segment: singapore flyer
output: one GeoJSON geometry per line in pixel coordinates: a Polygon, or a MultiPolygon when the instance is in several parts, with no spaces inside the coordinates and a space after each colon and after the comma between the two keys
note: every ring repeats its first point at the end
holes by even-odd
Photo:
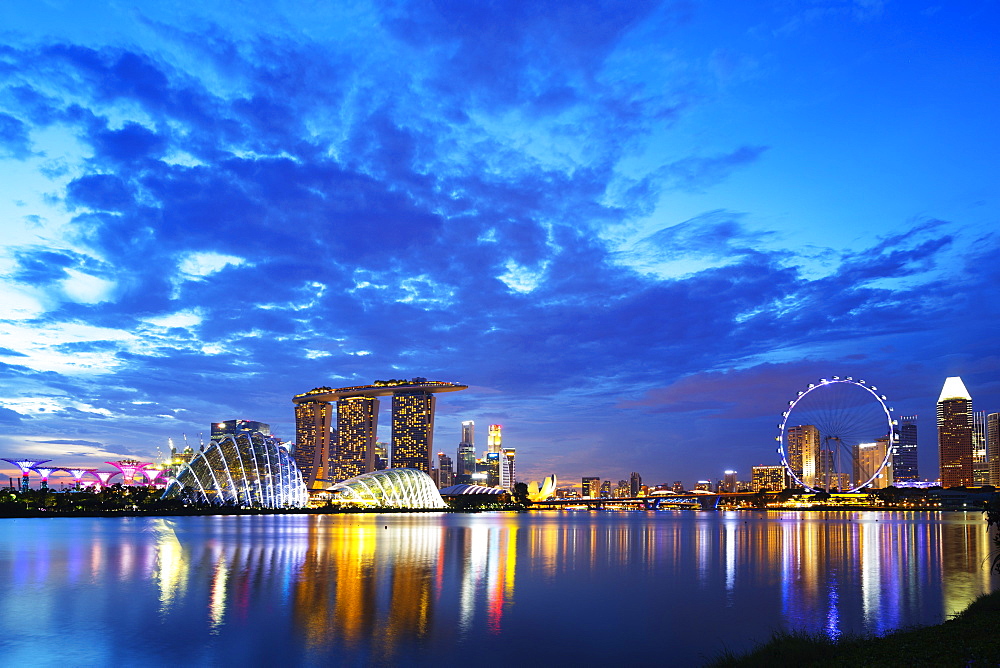
{"type": "Polygon", "coordinates": [[[853,492],[872,487],[884,487],[891,482],[891,455],[898,438],[891,409],[886,404],[886,397],[878,392],[877,387],[862,380],[834,376],[810,385],[789,402],[779,425],[778,452],[793,485],[813,491],[853,492]]]}

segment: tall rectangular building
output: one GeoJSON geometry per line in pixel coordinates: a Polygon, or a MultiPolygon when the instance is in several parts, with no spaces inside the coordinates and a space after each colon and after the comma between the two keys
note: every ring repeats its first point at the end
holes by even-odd
{"type": "Polygon", "coordinates": [[[333,405],[325,401],[314,401],[303,401],[295,405],[296,427],[296,438],[293,457],[302,474],[308,490],[323,489],[329,485],[329,462],[332,444],[335,438],[333,423],[333,405]]]}
{"type": "MultiPolygon", "coordinates": [[[[870,443],[861,443],[856,446],[855,477],[855,484],[860,485],[869,481],[875,474],[885,459],[889,444],[889,440],[887,436],[870,443]]],[[[885,467],[879,475],[870,481],[869,488],[874,489],[882,489],[893,485],[892,465],[885,467]]]]}
{"type": "Polygon", "coordinates": [[[463,421],[461,424],[461,440],[458,447],[457,458],[457,466],[456,477],[458,483],[466,484],[470,483],[472,475],[476,472],[476,457],[474,441],[474,421],[463,421]]]}
{"type": "Polygon", "coordinates": [[[431,465],[431,453],[433,449],[433,431],[436,399],[432,393],[427,391],[400,391],[393,393],[392,404],[391,465],[394,468],[411,468],[430,473],[431,465]]]}
{"type": "Polygon", "coordinates": [[[987,428],[987,456],[989,464],[989,483],[995,487],[1000,488],[1000,413],[989,413],[986,418],[987,428]]]}
{"type": "Polygon", "coordinates": [[[598,477],[588,477],[582,477],[582,488],[581,495],[586,498],[600,498],[600,487],[601,479],[598,477]]]}
{"type": "Polygon", "coordinates": [[[501,449],[500,458],[500,487],[513,491],[514,486],[517,481],[516,477],[515,458],[515,448],[509,447],[505,447],[501,449]]]}
{"type": "Polygon", "coordinates": [[[787,457],[790,468],[803,484],[810,487],[826,487],[826,478],[827,466],[821,456],[820,437],[818,429],[812,425],[800,425],[787,428],[786,436],[788,447],[787,457]]]}
{"type": "Polygon", "coordinates": [[[937,422],[941,486],[945,488],[973,485],[973,432],[972,399],[960,377],[948,377],[945,382],[937,404],[937,422]]]}
{"type": "Polygon", "coordinates": [[[776,492],[781,491],[790,486],[786,468],[782,465],[775,466],[756,466],[752,467],[751,478],[751,487],[753,492],[765,491],[776,492]]]}
{"type": "Polygon", "coordinates": [[[897,442],[894,446],[892,461],[894,481],[914,481],[919,480],[918,459],[918,451],[917,416],[906,416],[899,419],[898,433],[899,437],[897,442]]]}
{"type": "Polygon", "coordinates": [[[379,405],[379,400],[374,397],[362,395],[342,397],[337,402],[337,428],[338,436],[335,449],[331,458],[332,482],[338,482],[376,470],[375,450],[379,405]]]}
{"type": "Polygon", "coordinates": [[[972,460],[973,470],[973,482],[977,485],[984,485],[989,484],[989,465],[987,455],[987,423],[985,411],[972,411],[973,423],[973,456],[972,460]]]}
{"type": "Polygon", "coordinates": [[[629,488],[630,494],[632,498],[638,497],[641,491],[642,485],[642,480],[641,475],[637,472],[632,472],[630,476],[629,488]]]}

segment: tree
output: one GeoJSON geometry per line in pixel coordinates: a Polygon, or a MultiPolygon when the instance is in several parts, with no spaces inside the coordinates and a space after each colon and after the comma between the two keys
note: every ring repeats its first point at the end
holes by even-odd
{"type": "Polygon", "coordinates": [[[531,503],[528,497],[528,488],[527,483],[519,482],[514,484],[513,492],[513,496],[515,503],[523,507],[527,507],[531,503]]]}

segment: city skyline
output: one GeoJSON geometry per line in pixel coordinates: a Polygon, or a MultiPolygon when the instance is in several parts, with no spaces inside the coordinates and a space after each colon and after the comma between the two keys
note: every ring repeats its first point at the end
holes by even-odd
{"type": "MultiPolygon", "coordinates": [[[[697,480],[774,464],[774,426],[797,390],[835,373],[876,382],[897,414],[920,416],[919,477],[938,476],[934,403],[944,378],[961,376],[985,416],[1000,411],[1000,360],[995,351],[998,220],[997,49],[992,31],[1000,10],[989,1],[930,7],[869,2],[577,3],[569,8],[518,3],[355,3],[303,10],[247,1],[239,12],[216,0],[189,6],[154,1],[126,11],[104,2],[40,3],[12,0],[0,7],[5,43],[0,79],[0,397],[0,454],[81,467],[130,458],[149,462],[173,438],[205,432],[217,420],[259,420],[287,442],[296,440],[292,396],[310,387],[353,385],[384,377],[456,378],[470,388],[438,403],[432,448],[456,459],[462,421],[503,425],[522,480],[642,477],[649,484],[697,480]]],[[[386,441],[392,425],[382,420],[377,438],[386,441]]]]}

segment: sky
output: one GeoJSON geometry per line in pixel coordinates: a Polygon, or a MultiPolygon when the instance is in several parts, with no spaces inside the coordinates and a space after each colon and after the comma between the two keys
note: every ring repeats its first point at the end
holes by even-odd
{"type": "MultiPolygon", "coordinates": [[[[58,466],[93,466],[128,456],[150,461],[166,453],[167,439],[194,441],[214,421],[239,418],[268,422],[279,437],[294,440],[293,395],[320,386],[340,387],[415,376],[467,384],[466,391],[439,395],[434,448],[454,455],[463,419],[477,422],[477,448],[485,449],[487,424],[502,424],[522,480],[643,477],[645,483],[718,479],[726,468],[749,480],[750,466],[779,463],[774,436],[788,402],[821,377],[854,376],[878,385],[897,415],[919,415],[921,476],[938,476],[934,406],[946,376],[962,376],[978,410],[1000,411],[999,129],[1000,5],[992,0],[939,3],[866,0],[478,2],[275,3],[205,0],[197,3],[66,0],[6,0],[0,11],[0,457],[50,459],[58,466]]],[[[388,402],[383,402],[379,437],[389,439],[388,402]]]]}

